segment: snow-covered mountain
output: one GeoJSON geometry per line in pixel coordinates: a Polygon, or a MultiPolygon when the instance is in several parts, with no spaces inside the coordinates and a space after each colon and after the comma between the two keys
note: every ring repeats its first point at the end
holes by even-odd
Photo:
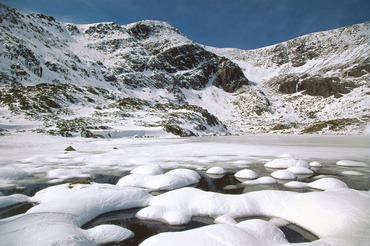
{"type": "Polygon", "coordinates": [[[325,32],[311,34],[276,45],[255,50],[222,49],[200,45],[192,41],[166,22],[146,20],[126,25],[114,23],[101,23],[82,25],[57,22],[53,17],[37,14],[26,15],[15,9],[0,5],[0,97],[1,125],[8,126],[26,120],[36,131],[66,136],[78,134],[87,137],[117,137],[129,134],[144,136],[152,136],[166,132],[182,136],[271,132],[296,133],[326,132],[333,133],[356,133],[366,131],[370,117],[369,84],[370,22],[325,32]]]}

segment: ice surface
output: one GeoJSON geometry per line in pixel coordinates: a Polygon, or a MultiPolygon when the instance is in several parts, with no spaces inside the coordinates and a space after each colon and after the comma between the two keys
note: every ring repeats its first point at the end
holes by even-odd
{"type": "Polygon", "coordinates": [[[155,175],[137,174],[133,174],[126,176],[122,178],[118,181],[117,186],[136,187],[145,188],[153,190],[170,190],[198,183],[200,179],[199,174],[192,170],[186,169],[176,169],[168,172],[164,174],[155,175]]]}
{"type": "Polygon", "coordinates": [[[16,204],[21,203],[28,202],[30,198],[30,197],[27,196],[22,194],[15,194],[8,196],[1,196],[1,193],[0,195],[0,208],[2,208],[16,204]]]}

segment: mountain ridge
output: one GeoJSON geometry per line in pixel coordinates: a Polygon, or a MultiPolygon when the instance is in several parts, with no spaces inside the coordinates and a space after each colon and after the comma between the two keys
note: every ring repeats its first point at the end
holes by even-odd
{"type": "Polygon", "coordinates": [[[197,44],[166,22],[146,20],[124,25],[111,22],[88,24],[59,23],[54,18],[40,14],[26,15],[14,9],[0,6],[1,52],[0,103],[7,115],[3,117],[4,122],[13,118],[11,114],[41,121],[35,131],[66,136],[80,135],[90,137],[97,135],[108,137],[128,129],[155,129],[182,136],[218,135],[273,132],[278,133],[311,133],[315,132],[343,134],[366,132],[369,118],[369,22],[324,32],[310,34],[275,45],[254,50],[222,49],[197,44]],[[344,107],[353,107],[354,110],[338,110],[344,107]],[[337,32],[341,38],[336,38],[337,32]]]}

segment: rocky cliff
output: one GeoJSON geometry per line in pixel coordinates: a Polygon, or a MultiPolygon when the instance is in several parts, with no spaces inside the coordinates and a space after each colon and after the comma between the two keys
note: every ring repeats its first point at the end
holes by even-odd
{"type": "Polygon", "coordinates": [[[276,45],[255,50],[221,49],[203,46],[192,41],[166,22],[146,20],[126,25],[114,23],[101,23],[82,25],[58,22],[52,17],[39,14],[26,15],[14,9],[0,5],[0,103],[3,111],[2,121],[12,121],[14,117],[22,117],[36,124],[35,131],[66,136],[80,135],[86,137],[112,137],[122,131],[130,129],[159,129],[180,136],[219,135],[243,133],[274,132],[298,133],[321,132],[363,132],[369,121],[369,23],[360,24],[331,31],[311,34],[276,45]]]}

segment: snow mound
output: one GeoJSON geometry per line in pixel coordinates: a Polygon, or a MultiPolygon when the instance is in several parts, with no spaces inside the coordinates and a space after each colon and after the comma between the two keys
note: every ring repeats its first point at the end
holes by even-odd
{"type": "Polygon", "coordinates": [[[158,165],[148,165],[144,166],[140,166],[133,169],[130,173],[133,174],[139,174],[154,175],[158,175],[163,174],[163,172],[162,168],[158,165]]]}
{"type": "Polygon", "coordinates": [[[133,174],[121,178],[118,182],[116,186],[137,187],[154,190],[170,190],[198,183],[201,178],[198,173],[192,170],[186,169],[174,169],[164,174],[158,175],[133,174]]]}
{"type": "Polygon", "coordinates": [[[291,167],[286,170],[289,171],[295,174],[309,174],[309,175],[313,174],[313,171],[305,167],[296,166],[292,167],[291,167]]]}
{"type": "Polygon", "coordinates": [[[108,242],[120,242],[131,238],[135,235],[134,234],[133,232],[127,229],[114,225],[100,225],[86,231],[87,237],[96,243],[100,245],[105,244],[108,242]]]}
{"type": "Polygon", "coordinates": [[[314,181],[310,183],[305,183],[297,181],[287,182],[289,183],[284,184],[284,186],[292,188],[307,188],[305,187],[313,188],[321,190],[326,190],[342,188],[348,188],[348,186],[342,181],[338,179],[334,178],[321,178],[321,179],[314,181]]]}
{"type": "Polygon", "coordinates": [[[365,175],[363,173],[355,171],[344,171],[340,173],[343,175],[358,176],[360,176],[365,175]]]}
{"type": "Polygon", "coordinates": [[[275,159],[266,163],[264,166],[270,168],[287,168],[295,166],[305,167],[308,168],[310,167],[308,163],[306,161],[299,159],[285,158],[281,158],[283,159],[275,159]]]}
{"type": "Polygon", "coordinates": [[[266,176],[267,177],[261,177],[255,180],[252,180],[244,181],[243,184],[251,185],[255,185],[270,184],[274,184],[278,182],[274,179],[274,178],[266,176]]]}
{"type": "Polygon", "coordinates": [[[345,160],[341,160],[336,163],[336,165],[343,166],[361,167],[367,167],[368,165],[368,164],[361,162],[355,161],[345,160]]]}
{"type": "Polygon", "coordinates": [[[272,173],[271,172],[271,176],[277,179],[288,180],[296,179],[298,177],[295,174],[287,170],[279,170],[277,171],[276,171],[272,173]]]}
{"type": "Polygon", "coordinates": [[[247,179],[254,179],[258,178],[258,177],[257,173],[252,170],[248,169],[244,169],[242,170],[241,170],[236,173],[235,172],[235,176],[236,178],[247,179]]]}
{"type": "Polygon", "coordinates": [[[258,219],[242,222],[236,225],[223,224],[211,225],[183,232],[175,232],[161,233],[146,240],[141,244],[142,246],[157,245],[176,245],[180,246],[185,245],[212,245],[216,246],[220,245],[254,245],[258,246],[260,245],[283,244],[288,243],[282,231],[271,223],[258,219]]]}
{"type": "Polygon", "coordinates": [[[33,213],[63,213],[75,215],[74,220],[75,221],[82,225],[99,215],[106,212],[144,206],[148,204],[151,197],[147,190],[129,187],[121,187],[113,185],[91,183],[93,184],[77,184],[72,186],[64,184],[53,186],[42,190],[36,193],[30,200],[31,202],[40,203],[27,211],[28,214],[33,213]]]}
{"type": "Polygon", "coordinates": [[[322,164],[321,163],[317,161],[312,161],[314,162],[310,162],[309,165],[312,167],[322,167],[322,164]]]}
{"type": "Polygon", "coordinates": [[[226,170],[224,168],[220,167],[213,167],[209,168],[206,172],[208,174],[221,175],[226,173],[226,170]]]}

